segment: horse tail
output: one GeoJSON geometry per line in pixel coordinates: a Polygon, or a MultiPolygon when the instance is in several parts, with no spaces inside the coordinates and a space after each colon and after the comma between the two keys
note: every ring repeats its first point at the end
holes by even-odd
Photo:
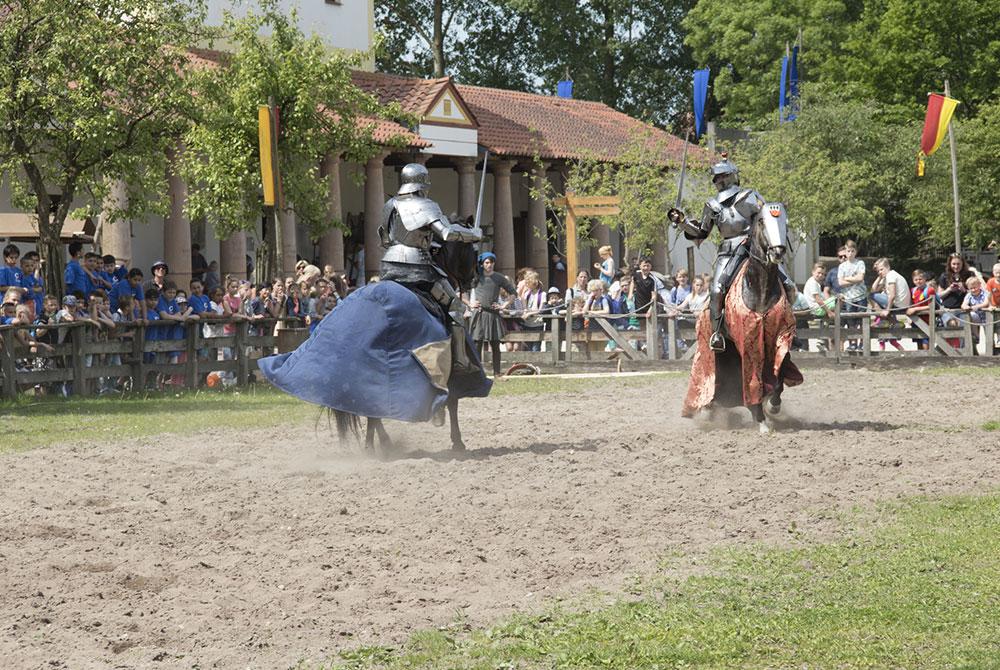
{"type": "Polygon", "coordinates": [[[356,439],[360,439],[360,419],[357,415],[334,409],[328,409],[329,415],[333,417],[337,432],[338,437],[342,440],[346,439],[350,434],[356,439]]]}

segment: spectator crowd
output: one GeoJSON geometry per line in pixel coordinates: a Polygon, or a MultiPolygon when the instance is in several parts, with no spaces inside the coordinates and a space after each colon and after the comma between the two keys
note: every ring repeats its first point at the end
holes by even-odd
{"type": "MultiPolygon", "coordinates": [[[[129,338],[132,326],[144,324],[146,340],[182,340],[189,323],[197,322],[205,339],[233,334],[235,321],[288,320],[313,329],[351,292],[346,278],[328,265],[323,268],[300,259],[292,276],[261,284],[219,275],[217,262],[206,262],[196,244],[192,249],[192,279],[183,287],[172,281],[167,263],[157,260],[147,274],[137,267],[129,268],[111,256],[84,251],[81,242],[72,242],[64,274],[65,294],[60,296],[46,292],[37,252],[21,253],[16,244],[5,245],[0,270],[0,292],[3,296],[0,323],[33,327],[14,330],[17,340],[33,353],[49,351],[67,338],[65,329],[52,329],[52,325],[74,322],[90,323],[98,339],[129,338]]],[[[545,289],[535,268],[521,268],[514,277],[487,281],[483,266],[492,274],[493,254],[482,254],[479,286],[463,297],[481,355],[492,349],[494,374],[499,374],[500,349],[540,351],[541,341],[502,343],[507,331],[538,332],[551,327],[547,315],[567,316],[572,330],[601,330],[595,318],[603,318],[620,331],[645,331],[644,319],[655,311],[689,324],[708,306],[711,275],[690,275],[684,267],[669,276],[655,271],[649,258],[636,257],[621,266],[614,259],[611,246],[599,248],[600,261],[579,272],[567,287],[566,264],[558,254],[553,256],[550,274],[555,284],[545,289]],[[503,325],[481,327],[490,320],[479,317],[486,311],[503,325]]],[[[956,253],[949,256],[940,274],[914,269],[908,282],[885,257],[873,263],[874,279],[868,284],[868,271],[853,240],[839,248],[836,263],[829,266],[817,262],[803,288],[790,297],[801,323],[832,319],[839,308],[843,315],[873,313],[875,326],[929,321],[932,304],[939,326],[952,329],[964,322],[983,324],[989,311],[1000,309],[1000,263],[985,277],[956,253]]],[[[184,351],[147,355],[151,362],[182,362],[184,351]]],[[[880,348],[903,348],[899,337],[887,335],[879,339],[880,348]]],[[[19,361],[19,366],[53,365],[53,359],[42,356],[19,361]]],[[[845,338],[846,351],[861,350],[860,333],[845,338]]],[[[918,328],[911,339],[920,350],[929,347],[926,335],[918,328]]],[[[102,379],[101,391],[113,391],[119,381],[102,379]]],[[[683,352],[691,343],[679,337],[675,347],[683,352]]],[[[616,351],[615,341],[600,344],[611,355],[616,351]]],[[[859,327],[861,321],[845,317],[847,326],[859,327]]],[[[223,347],[216,354],[221,358],[232,357],[223,347]]],[[[102,363],[114,365],[121,361],[112,356],[102,363]]],[[[832,344],[820,341],[821,350],[832,344]]]]}

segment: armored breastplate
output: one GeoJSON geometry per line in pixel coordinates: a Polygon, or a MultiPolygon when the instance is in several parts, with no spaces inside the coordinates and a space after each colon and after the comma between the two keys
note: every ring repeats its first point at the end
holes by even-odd
{"type": "Polygon", "coordinates": [[[729,190],[721,192],[715,202],[719,208],[716,224],[722,237],[727,239],[748,234],[763,205],[763,201],[759,194],[754,191],[748,189],[738,190],[731,194],[729,190]]]}

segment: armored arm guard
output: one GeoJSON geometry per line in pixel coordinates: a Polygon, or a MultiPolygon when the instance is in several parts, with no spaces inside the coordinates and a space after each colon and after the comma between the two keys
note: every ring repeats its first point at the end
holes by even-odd
{"type": "Polygon", "coordinates": [[[450,224],[438,219],[430,225],[435,234],[445,241],[476,242],[481,240],[482,234],[480,230],[467,228],[463,226],[450,224]]]}
{"type": "Polygon", "coordinates": [[[687,239],[696,240],[706,239],[711,232],[716,223],[721,207],[714,199],[704,205],[701,221],[686,217],[680,210],[672,209],[668,212],[668,217],[684,234],[687,239]]]}

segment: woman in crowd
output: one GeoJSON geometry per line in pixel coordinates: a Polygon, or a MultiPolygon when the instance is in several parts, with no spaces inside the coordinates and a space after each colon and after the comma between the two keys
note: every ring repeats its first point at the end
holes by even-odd
{"type": "Polygon", "coordinates": [[[578,274],[574,285],[568,288],[565,295],[564,302],[567,305],[571,305],[576,298],[586,299],[589,294],[587,287],[590,277],[588,271],[581,270],[578,274]]]}
{"type": "Polygon", "coordinates": [[[952,253],[948,258],[944,272],[938,277],[938,290],[937,297],[942,306],[946,311],[942,312],[941,318],[944,327],[954,327],[958,325],[958,319],[957,315],[961,310],[967,291],[966,282],[973,274],[960,254],[952,253]]]}
{"type": "MultiPolygon", "coordinates": [[[[522,321],[522,330],[529,332],[542,332],[546,326],[540,315],[546,307],[547,298],[541,284],[539,274],[533,270],[526,273],[523,282],[523,288],[520,297],[523,306],[522,321]]],[[[525,342],[525,351],[541,351],[541,342],[525,342]]]]}

